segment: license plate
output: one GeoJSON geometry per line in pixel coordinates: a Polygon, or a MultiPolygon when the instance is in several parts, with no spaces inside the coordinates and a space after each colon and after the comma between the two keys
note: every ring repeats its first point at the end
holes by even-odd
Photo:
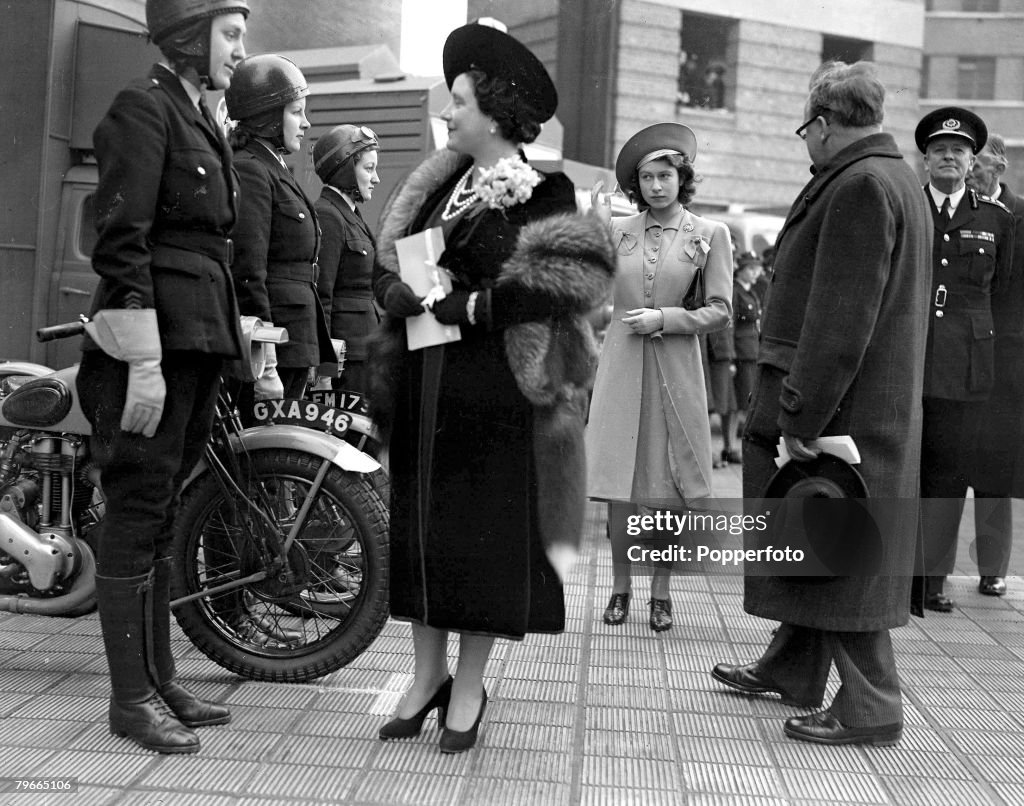
{"type": "Polygon", "coordinates": [[[368,414],[368,405],[364,396],[359,393],[342,390],[315,390],[307,393],[311,400],[324,407],[362,414],[368,414]]]}
{"type": "Polygon", "coordinates": [[[298,425],[329,433],[340,438],[346,434],[352,421],[351,413],[325,406],[310,400],[283,399],[256,402],[253,407],[254,418],[259,425],[298,425]]]}

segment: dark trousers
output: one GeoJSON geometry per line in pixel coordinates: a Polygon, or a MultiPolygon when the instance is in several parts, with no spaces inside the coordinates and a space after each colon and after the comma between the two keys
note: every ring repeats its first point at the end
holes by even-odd
{"type": "Polygon", "coordinates": [[[971,405],[965,402],[925,397],[923,401],[923,420],[920,481],[921,491],[921,520],[923,557],[919,558],[918,567],[923,567],[925,576],[945,576],[952,572],[955,563],[958,532],[968,485],[966,461],[968,457],[962,441],[965,419],[971,405]]]}
{"type": "Polygon", "coordinates": [[[106,577],[132,577],[147,573],[168,550],[181,485],[199,460],[210,435],[215,410],[222,359],[200,352],[165,351],[160,367],[167,387],[164,408],[157,432],[150,438],[121,431],[120,424],[127,386],[128,365],[99,351],[85,352],[77,378],[77,391],[83,411],[93,427],[89,450],[101,473],[101,483],[106,512],[99,528],[97,572],[106,577]]]}
{"type": "Polygon", "coordinates": [[[826,631],[782,623],[758,664],[759,670],[795,700],[802,702],[820,702],[824,695],[831,665],[835,663],[842,684],[828,709],[847,727],[876,727],[902,723],[902,703],[899,681],[889,631],[857,632],[826,631]]]}
{"type": "Polygon", "coordinates": [[[975,501],[974,517],[976,538],[975,547],[979,575],[1005,577],[1008,571],[1012,545],[1012,502],[1009,496],[989,493],[975,489],[974,493],[975,501]]]}

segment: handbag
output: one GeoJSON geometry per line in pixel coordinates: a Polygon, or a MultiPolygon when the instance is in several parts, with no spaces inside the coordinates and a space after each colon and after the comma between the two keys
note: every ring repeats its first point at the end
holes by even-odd
{"type": "Polygon", "coordinates": [[[687,310],[696,310],[705,306],[704,270],[704,266],[697,266],[693,279],[682,300],[682,307],[687,310]]]}

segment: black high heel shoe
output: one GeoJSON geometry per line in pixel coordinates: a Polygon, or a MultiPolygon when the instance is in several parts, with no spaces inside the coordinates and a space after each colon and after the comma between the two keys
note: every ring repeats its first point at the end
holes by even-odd
{"type": "Polygon", "coordinates": [[[408,738],[418,735],[427,716],[434,708],[438,709],[438,725],[443,726],[445,722],[453,682],[453,678],[449,675],[439,688],[423,707],[411,717],[406,719],[395,717],[379,729],[379,740],[385,741],[408,738]]]}
{"type": "Polygon", "coordinates": [[[451,754],[464,752],[473,748],[477,740],[479,727],[488,701],[486,689],[484,689],[479,712],[471,728],[466,731],[456,731],[444,726],[439,742],[439,748],[441,752],[451,754]]]}

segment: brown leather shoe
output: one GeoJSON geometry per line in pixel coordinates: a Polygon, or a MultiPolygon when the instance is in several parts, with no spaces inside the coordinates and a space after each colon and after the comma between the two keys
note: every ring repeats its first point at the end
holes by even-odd
{"type": "Polygon", "coordinates": [[[751,695],[770,694],[779,694],[783,704],[799,707],[817,707],[821,705],[821,701],[813,702],[802,702],[789,694],[776,684],[763,675],[758,668],[757,663],[742,665],[717,664],[710,673],[715,680],[742,693],[751,695]]]}
{"type": "Polygon", "coordinates": [[[898,743],[902,733],[902,725],[898,723],[872,727],[846,727],[828,710],[787,719],[784,725],[784,731],[787,736],[799,740],[829,745],[869,744],[876,746],[890,746],[898,743]]]}
{"type": "Polygon", "coordinates": [[[623,593],[613,593],[605,610],[603,616],[604,623],[613,626],[618,626],[625,622],[628,615],[631,596],[630,592],[623,593]]]}
{"type": "Polygon", "coordinates": [[[652,598],[649,603],[650,609],[649,623],[650,629],[657,632],[670,630],[673,625],[672,610],[672,605],[670,599],[658,599],[652,598]]]}
{"type": "Polygon", "coordinates": [[[1003,596],[1006,592],[1005,578],[997,576],[982,576],[980,580],[978,589],[983,595],[994,596],[1003,596]]]}

